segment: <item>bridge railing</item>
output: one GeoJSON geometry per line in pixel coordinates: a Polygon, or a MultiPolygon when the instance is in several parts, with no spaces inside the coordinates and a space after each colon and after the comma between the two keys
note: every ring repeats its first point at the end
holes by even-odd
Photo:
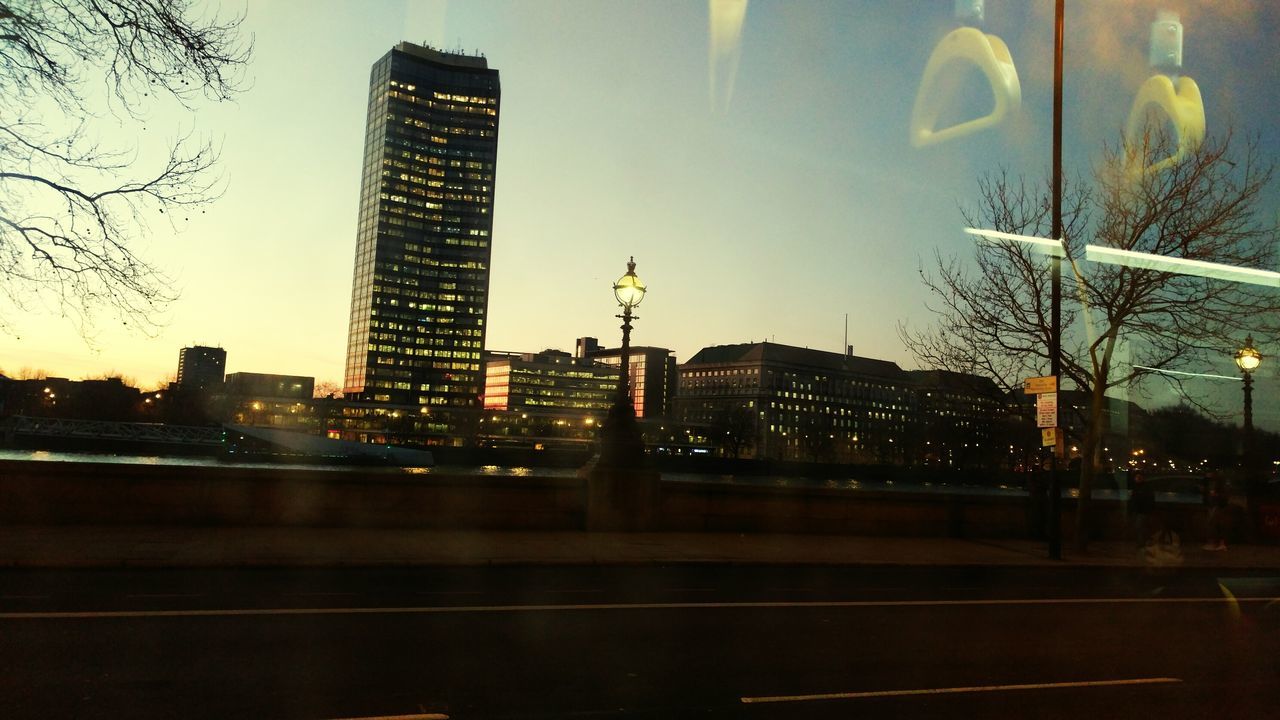
{"type": "Polygon", "coordinates": [[[223,442],[223,429],[219,427],[171,425],[165,424],[36,417],[15,415],[0,422],[0,433],[7,438],[19,436],[67,438],[216,446],[223,442]]]}

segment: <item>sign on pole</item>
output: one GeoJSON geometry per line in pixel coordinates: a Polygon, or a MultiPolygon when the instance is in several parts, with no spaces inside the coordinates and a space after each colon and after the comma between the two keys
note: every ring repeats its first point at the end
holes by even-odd
{"type": "Polygon", "coordinates": [[[1041,430],[1042,436],[1042,447],[1047,447],[1056,446],[1057,442],[1056,443],[1057,428],[1045,428],[1041,430]]]}
{"type": "Polygon", "coordinates": [[[1058,408],[1056,392],[1036,394],[1037,428],[1053,428],[1057,427],[1057,412],[1058,408]]]}
{"type": "Polygon", "coordinates": [[[1038,395],[1044,393],[1053,393],[1057,391],[1057,376],[1045,376],[1029,378],[1024,380],[1024,392],[1027,394],[1033,394],[1038,395]]]}

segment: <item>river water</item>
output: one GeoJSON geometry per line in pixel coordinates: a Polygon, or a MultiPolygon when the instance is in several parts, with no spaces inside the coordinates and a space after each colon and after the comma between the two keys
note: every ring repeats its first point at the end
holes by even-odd
{"type": "MultiPolygon", "coordinates": [[[[665,481],[790,488],[807,487],[859,492],[939,493],[1007,497],[1027,497],[1026,489],[1010,485],[986,486],[939,483],[911,483],[888,481],[864,481],[856,479],[823,479],[786,476],[716,475],[685,473],[663,473],[665,481]]],[[[208,457],[142,455],[128,455],[0,449],[0,461],[10,460],[83,463],[99,463],[271,469],[294,468],[342,473],[351,472],[370,472],[370,466],[301,463],[241,462],[208,457]]],[[[578,471],[573,468],[540,468],[487,465],[483,466],[439,466],[428,468],[398,468],[400,472],[409,474],[486,477],[574,477],[578,471]]],[[[1199,493],[1181,492],[1156,492],[1157,501],[1184,503],[1200,502],[1199,493]]],[[[1128,493],[1124,489],[1096,489],[1093,498],[1126,500],[1128,493]]],[[[1079,491],[1064,487],[1063,497],[1074,497],[1079,491]]],[[[396,472],[394,468],[380,469],[384,472],[396,472]]]]}

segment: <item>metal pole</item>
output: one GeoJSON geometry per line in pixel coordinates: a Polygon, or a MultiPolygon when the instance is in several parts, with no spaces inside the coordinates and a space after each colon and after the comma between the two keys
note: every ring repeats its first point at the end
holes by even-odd
{"type": "Polygon", "coordinates": [[[1252,373],[1244,370],[1244,386],[1243,453],[1246,471],[1252,472],[1253,468],[1253,433],[1252,410],[1252,373]]]}
{"type": "MultiPolygon", "coordinates": [[[[1062,141],[1062,108],[1064,0],[1055,0],[1054,74],[1052,157],[1052,239],[1059,240],[1062,236],[1061,198],[1062,194],[1062,171],[1061,167],[1062,141]]],[[[1056,560],[1061,559],[1061,481],[1059,475],[1059,449],[1064,443],[1059,426],[1053,450],[1049,495],[1049,557],[1056,560]]],[[[1051,375],[1056,378],[1059,392],[1061,387],[1061,259],[1055,255],[1051,260],[1052,283],[1051,308],[1052,322],[1050,344],[1051,375]]]]}
{"type": "Polygon", "coordinates": [[[621,328],[623,332],[620,353],[620,372],[618,390],[618,405],[619,409],[625,408],[633,412],[633,406],[630,389],[629,376],[629,337],[631,329],[631,321],[633,317],[629,306],[624,306],[624,314],[617,316],[623,320],[621,328]]]}

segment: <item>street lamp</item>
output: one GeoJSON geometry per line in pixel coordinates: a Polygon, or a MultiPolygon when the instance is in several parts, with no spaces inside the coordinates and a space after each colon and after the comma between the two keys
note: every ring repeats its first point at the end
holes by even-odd
{"type": "Polygon", "coordinates": [[[632,255],[627,265],[627,272],[613,285],[614,295],[623,312],[616,317],[622,320],[622,343],[620,353],[620,375],[617,402],[631,408],[631,401],[629,377],[629,344],[632,319],[638,319],[638,316],[632,315],[632,309],[638,306],[644,298],[646,288],[635,273],[635,263],[632,255]]]}
{"type": "Polygon", "coordinates": [[[631,312],[642,302],[647,289],[635,273],[634,256],[627,264],[627,272],[617,280],[613,286],[614,296],[623,313],[616,316],[622,320],[622,339],[618,387],[615,399],[602,429],[603,446],[600,460],[606,464],[619,465],[637,463],[643,456],[643,445],[635,421],[635,415],[630,386],[629,360],[631,321],[639,318],[631,312]]]}
{"type": "Polygon", "coordinates": [[[1253,339],[1250,333],[1246,338],[1244,346],[1238,350],[1234,358],[1243,375],[1244,389],[1244,421],[1243,454],[1246,467],[1251,467],[1252,459],[1252,436],[1253,432],[1252,413],[1252,373],[1260,364],[1262,359],[1261,355],[1253,344],[1253,339]]]}

